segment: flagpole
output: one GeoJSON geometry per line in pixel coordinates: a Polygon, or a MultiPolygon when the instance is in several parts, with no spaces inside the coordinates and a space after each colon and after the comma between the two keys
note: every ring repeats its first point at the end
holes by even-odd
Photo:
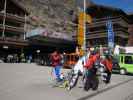
{"type": "Polygon", "coordinates": [[[86,48],[86,0],[84,0],[84,10],[83,8],[84,14],[84,19],[83,23],[84,27],[84,36],[83,49],[85,52],[86,48]]]}

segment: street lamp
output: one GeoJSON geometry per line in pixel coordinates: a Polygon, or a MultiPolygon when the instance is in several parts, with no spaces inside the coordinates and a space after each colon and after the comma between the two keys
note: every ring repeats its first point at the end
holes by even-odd
{"type": "Polygon", "coordinates": [[[37,54],[37,61],[39,64],[39,56],[40,50],[36,50],[37,54]]]}
{"type": "Polygon", "coordinates": [[[36,50],[37,54],[41,53],[40,52],[40,50],[36,50]]]}
{"type": "Polygon", "coordinates": [[[8,49],[8,46],[4,45],[3,48],[4,49],[8,49]]]}

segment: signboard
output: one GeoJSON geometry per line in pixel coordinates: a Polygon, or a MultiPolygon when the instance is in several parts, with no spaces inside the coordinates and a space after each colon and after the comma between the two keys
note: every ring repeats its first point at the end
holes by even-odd
{"type": "Polygon", "coordinates": [[[68,40],[72,41],[73,39],[72,38],[72,34],[65,33],[57,32],[48,32],[46,29],[42,28],[37,28],[33,30],[31,30],[31,31],[26,33],[26,37],[28,38],[38,36],[46,37],[60,39],[68,40]]]}
{"type": "Polygon", "coordinates": [[[31,31],[26,33],[26,36],[27,38],[35,36],[40,35],[43,33],[43,35],[46,30],[42,28],[37,28],[33,30],[31,30],[31,31]]]}
{"type": "Polygon", "coordinates": [[[106,24],[107,28],[108,40],[108,47],[110,48],[114,48],[114,35],[112,23],[110,20],[106,22],[108,23],[106,24]]]}
{"type": "Polygon", "coordinates": [[[72,40],[72,35],[67,33],[55,32],[51,32],[53,33],[48,34],[48,37],[54,38],[67,40],[71,40],[72,42],[73,38],[72,40]]]}
{"type": "Polygon", "coordinates": [[[85,12],[80,12],[78,18],[78,22],[79,20],[78,25],[78,34],[77,39],[78,41],[78,45],[82,46],[84,42],[84,37],[85,39],[84,35],[84,15],[86,19],[85,20],[86,21],[85,24],[86,22],[91,23],[92,21],[92,19],[90,15],[83,13],[85,12]]]}

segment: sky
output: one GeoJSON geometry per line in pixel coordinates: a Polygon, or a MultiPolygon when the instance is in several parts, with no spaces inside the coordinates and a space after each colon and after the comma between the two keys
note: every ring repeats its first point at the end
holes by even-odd
{"type": "Polygon", "coordinates": [[[109,6],[122,9],[122,10],[128,14],[131,13],[133,13],[133,0],[92,0],[94,3],[102,5],[109,6]]]}

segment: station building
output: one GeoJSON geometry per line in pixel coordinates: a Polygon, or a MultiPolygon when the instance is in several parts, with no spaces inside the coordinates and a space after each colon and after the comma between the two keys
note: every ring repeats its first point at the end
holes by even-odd
{"type": "MultiPolygon", "coordinates": [[[[36,58],[39,56],[37,55],[42,56],[51,52],[56,48],[57,48],[61,51],[67,52],[67,51],[71,52],[75,52],[76,42],[77,36],[75,35],[72,39],[71,34],[69,37],[66,32],[66,34],[58,32],[49,32],[42,27],[37,28],[27,32],[26,29],[26,24],[30,24],[30,23],[27,19],[26,21],[26,16],[29,16],[30,14],[24,7],[24,6],[14,0],[4,0],[0,0],[0,54],[0,58],[3,57],[7,57],[7,55],[17,53],[19,56],[22,52],[26,55],[33,55],[34,58],[36,58]],[[6,1],[6,5],[5,6],[5,1],[6,1]]],[[[123,46],[133,46],[133,40],[132,36],[133,32],[133,16],[132,14],[128,15],[123,11],[121,9],[104,6],[95,4],[93,4],[86,8],[86,13],[91,15],[92,17],[92,23],[86,23],[86,28],[87,26],[86,33],[86,40],[87,46],[91,45],[95,46],[96,45],[100,45],[107,46],[108,43],[107,30],[106,24],[108,20],[112,20],[113,30],[115,34],[114,37],[114,43],[123,46]]],[[[78,21],[74,22],[78,25],[78,21]]],[[[77,18],[75,19],[78,20],[77,18]]]]}
{"type": "Polygon", "coordinates": [[[35,29],[31,29],[31,31],[27,31],[27,28],[29,24],[30,26],[30,21],[27,16],[31,15],[30,14],[23,5],[15,0],[0,0],[0,58],[5,58],[9,55],[13,55],[16,54],[21,55],[22,52],[23,54],[24,52],[25,56],[31,55],[35,58],[37,58],[39,54],[39,56],[41,56],[45,55],[45,54],[53,52],[53,50],[57,48],[62,52],[65,50],[69,52],[74,50],[73,47],[75,46],[75,42],[72,40],[71,36],[67,36],[66,34],[62,35],[62,33],[58,32],[48,32],[42,27],[38,27],[35,29]],[[36,33],[34,32],[35,30],[36,32],[36,33]],[[41,30],[38,30],[39,29],[41,30]],[[37,30],[39,31],[36,31],[37,30]]]}
{"type": "Polygon", "coordinates": [[[24,7],[15,1],[13,0],[0,0],[0,55],[3,56],[7,56],[8,54],[19,53],[20,53],[22,49],[28,46],[28,42],[29,41],[25,40],[24,22],[25,24],[25,15],[28,15],[29,14],[24,7]]]}

